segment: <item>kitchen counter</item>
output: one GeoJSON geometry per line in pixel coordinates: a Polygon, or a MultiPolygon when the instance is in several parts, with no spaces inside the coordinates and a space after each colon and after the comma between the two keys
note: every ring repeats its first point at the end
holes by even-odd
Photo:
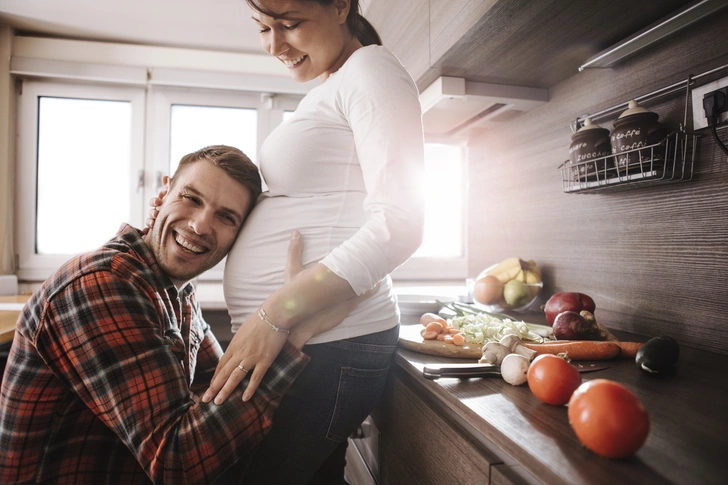
{"type": "MultiPolygon", "coordinates": [[[[503,467],[515,478],[497,483],[521,483],[607,485],[616,484],[725,484],[728,450],[728,376],[725,371],[728,357],[683,346],[676,370],[672,375],[650,375],[639,370],[632,359],[609,360],[610,369],[582,374],[583,381],[599,378],[611,379],[622,383],[642,401],[650,416],[651,427],[647,442],[633,457],[622,459],[605,459],[582,447],[568,424],[567,407],[557,407],[541,403],[526,386],[513,387],[497,377],[466,379],[449,378],[432,381],[422,378],[423,365],[435,362],[456,362],[460,360],[431,356],[400,348],[395,352],[393,374],[398,386],[404,385],[420,396],[441,417],[484,454],[489,464],[491,484],[503,467]]],[[[387,457],[383,456],[385,475],[387,457]]],[[[617,334],[624,341],[628,336],[617,334]]],[[[630,340],[645,341],[631,336],[630,340]]],[[[381,439],[386,440],[386,429],[381,439]]],[[[418,450],[407,450],[416,455],[418,450]]]]}
{"type": "Polygon", "coordinates": [[[18,295],[16,296],[0,296],[0,345],[8,343],[13,339],[16,324],[20,311],[20,306],[26,303],[30,296],[31,295],[18,295]]]}

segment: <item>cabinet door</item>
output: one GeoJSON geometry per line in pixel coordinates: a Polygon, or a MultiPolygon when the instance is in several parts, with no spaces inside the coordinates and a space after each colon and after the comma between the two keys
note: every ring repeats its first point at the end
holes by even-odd
{"type": "Polygon", "coordinates": [[[490,466],[499,460],[458,432],[457,428],[423,399],[426,395],[411,388],[401,380],[408,377],[393,369],[375,417],[380,433],[381,464],[380,469],[381,485],[434,484],[440,485],[469,483],[488,484],[490,466]]]}

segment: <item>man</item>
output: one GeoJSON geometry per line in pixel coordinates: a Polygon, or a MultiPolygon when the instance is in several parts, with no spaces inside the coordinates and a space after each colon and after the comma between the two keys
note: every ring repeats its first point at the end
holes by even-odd
{"type": "MultiPolygon", "coordinates": [[[[146,234],[123,224],[116,237],[97,250],[74,258],[48,279],[30,299],[19,319],[0,393],[0,483],[135,483],[185,484],[210,483],[249,452],[270,428],[272,415],[282,397],[309,359],[299,350],[311,336],[335,325],[356,305],[342,306],[296,327],[252,400],[243,403],[241,390],[220,405],[201,402],[196,393],[206,389],[223,351],[202,318],[190,280],[219,262],[229,250],[262,187],[257,168],[239,149],[215,145],[185,156],[168,185],[154,228],[146,234]]],[[[294,235],[289,253],[289,277],[301,268],[301,240],[294,235]]]]}

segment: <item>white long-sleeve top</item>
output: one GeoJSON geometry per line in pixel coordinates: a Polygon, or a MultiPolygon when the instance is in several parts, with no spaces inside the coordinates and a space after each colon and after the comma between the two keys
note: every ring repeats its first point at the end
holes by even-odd
{"type": "Polygon", "coordinates": [[[321,262],[349,283],[358,295],[383,281],[377,293],[362,303],[337,327],[314,338],[311,344],[355,337],[389,329],[398,323],[399,314],[388,274],[408,259],[421,244],[424,213],[422,182],[424,167],[424,147],[420,105],[416,85],[396,57],[383,46],[366,46],[355,51],[340,69],[306,95],[293,115],[274,130],[262,145],[259,158],[261,170],[269,190],[262,194],[228,256],[224,279],[224,292],[234,331],[274,291],[283,285],[288,243],[294,228],[303,234],[305,267],[321,262]]]}

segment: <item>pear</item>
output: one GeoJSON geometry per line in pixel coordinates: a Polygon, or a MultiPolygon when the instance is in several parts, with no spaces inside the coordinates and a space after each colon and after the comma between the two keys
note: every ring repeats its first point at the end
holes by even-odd
{"type": "Polygon", "coordinates": [[[506,283],[503,289],[504,300],[510,305],[516,307],[524,305],[530,301],[532,297],[528,287],[525,283],[517,280],[511,280],[506,283]]]}

